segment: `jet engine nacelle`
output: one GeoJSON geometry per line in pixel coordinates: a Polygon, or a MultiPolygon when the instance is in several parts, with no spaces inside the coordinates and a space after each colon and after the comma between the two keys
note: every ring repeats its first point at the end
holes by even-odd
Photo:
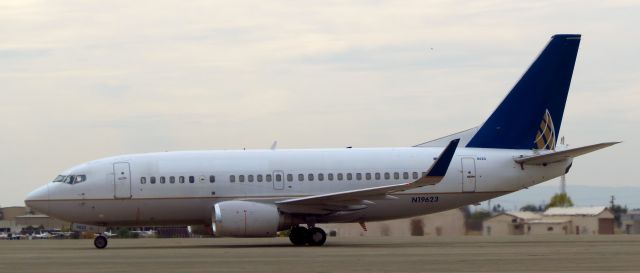
{"type": "Polygon", "coordinates": [[[215,236],[232,237],[275,237],[281,225],[283,226],[286,217],[280,213],[275,205],[248,201],[224,201],[214,205],[214,220],[212,226],[215,236]]]}

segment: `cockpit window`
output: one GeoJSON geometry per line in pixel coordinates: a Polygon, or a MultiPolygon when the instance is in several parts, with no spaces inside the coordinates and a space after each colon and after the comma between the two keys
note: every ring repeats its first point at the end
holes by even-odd
{"type": "Polygon", "coordinates": [[[77,184],[86,181],[86,175],[59,175],[52,181],[55,182],[60,182],[68,184],[77,184]]]}
{"type": "Polygon", "coordinates": [[[65,180],[66,176],[60,175],[59,175],[52,181],[55,182],[63,182],[65,180]]]}
{"type": "Polygon", "coordinates": [[[73,184],[75,179],[75,176],[74,175],[71,175],[67,176],[63,182],[67,184],[73,184]]]}
{"type": "Polygon", "coordinates": [[[86,175],[76,175],[75,179],[74,184],[80,183],[86,181],[86,175]]]}

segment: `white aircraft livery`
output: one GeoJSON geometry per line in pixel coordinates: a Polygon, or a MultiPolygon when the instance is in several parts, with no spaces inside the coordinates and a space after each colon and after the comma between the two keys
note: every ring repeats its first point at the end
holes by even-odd
{"type": "MultiPolygon", "coordinates": [[[[30,207],[53,217],[76,223],[104,226],[204,225],[211,228],[214,236],[245,237],[275,237],[279,231],[289,230],[290,241],[295,245],[321,246],[326,242],[326,233],[316,225],[320,223],[360,223],[410,217],[443,211],[501,196],[560,176],[568,172],[575,157],[616,144],[611,142],[571,148],[557,142],[581,36],[576,34],[555,34],[538,57],[497,108],[481,126],[411,147],[389,148],[293,149],[246,150],[168,152],[124,155],[95,160],[70,168],[45,185],[31,192],[24,202],[30,207]]],[[[94,241],[95,248],[107,247],[107,237],[99,234],[94,241]]]]}

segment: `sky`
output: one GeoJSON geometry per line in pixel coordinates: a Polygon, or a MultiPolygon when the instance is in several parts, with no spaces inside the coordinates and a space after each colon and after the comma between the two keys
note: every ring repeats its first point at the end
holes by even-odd
{"type": "Polygon", "coordinates": [[[636,1],[166,1],[71,1],[7,0],[0,2],[0,194],[0,206],[22,205],[26,194],[75,164],[111,155],[163,151],[215,149],[264,149],[277,139],[279,148],[366,147],[409,146],[482,124],[555,33],[579,33],[583,35],[560,135],[573,147],[607,141],[625,141],[619,145],[578,158],[566,180],[572,185],[640,186],[635,169],[636,158],[640,153],[640,91],[639,51],[640,45],[640,4],[636,1]]]}

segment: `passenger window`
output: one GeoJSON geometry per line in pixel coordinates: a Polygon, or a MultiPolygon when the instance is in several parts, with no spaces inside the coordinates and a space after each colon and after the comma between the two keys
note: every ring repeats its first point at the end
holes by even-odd
{"type": "Polygon", "coordinates": [[[141,177],[140,180],[141,185],[142,184],[146,184],[146,177],[141,177]]]}
{"type": "Polygon", "coordinates": [[[320,173],[318,175],[318,179],[319,181],[323,181],[324,179],[324,174],[320,173]]]}
{"type": "Polygon", "coordinates": [[[166,181],[164,176],[161,176],[160,178],[160,182],[161,184],[165,184],[166,181]]]}
{"type": "Polygon", "coordinates": [[[304,181],[304,175],[302,174],[298,174],[298,180],[300,181],[304,181]]]}
{"type": "Polygon", "coordinates": [[[403,175],[403,179],[409,179],[409,176],[408,172],[404,172],[403,175]]]}
{"type": "Polygon", "coordinates": [[[248,178],[248,182],[253,182],[253,177],[254,179],[253,175],[248,175],[247,178],[248,178]]]}
{"type": "Polygon", "coordinates": [[[425,177],[427,176],[427,172],[422,172],[422,176],[425,177]]]}
{"type": "Polygon", "coordinates": [[[243,175],[239,175],[239,182],[244,182],[245,180],[245,176],[243,175]]]}
{"type": "Polygon", "coordinates": [[[384,178],[387,180],[391,179],[390,178],[390,174],[387,172],[384,173],[384,178]]]}
{"type": "Polygon", "coordinates": [[[356,179],[358,180],[362,180],[362,174],[360,173],[356,173],[356,179]]]}
{"type": "Polygon", "coordinates": [[[185,183],[185,179],[184,176],[180,176],[179,179],[179,183],[182,183],[180,184],[185,183]]]}
{"type": "Polygon", "coordinates": [[[266,178],[266,182],[272,182],[272,175],[270,174],[268,174],[264,177],[266,178]]]}
{"type": "Polygon", "coordinates": [[[334,177],[333,173],[329,173],[327,176],[327,177],[329,181],[333,181],[334,177]]]}
{"type": "Polygon", "coordinates": [[[275,177],[276,181],[278,182],[282,181],[282,175],[280,174],[276,174],[275,177]]]}
{"type": "Polygon", "coordinates": [[[175,177],[174,176],[170,176],[169,178],[169,182],[172,184],[176,183],[175,182],[175,177]]]}
{"type": "Polygon", "coordinates": [[[381,176],[379,172],[376,172],[375,174],[375,178],[376,180],[380,180],[381,178],[381,176]]]}
{"type": "Polygon", "coordinates": [[[150,182],[151,184],[155,184],[156,182],[156,177],[152,176],[150,178],[150,182]]]}
{"type": "Polygon", "coordinates": [[[235,181],[235,175],[230,175],[229,179],[231,183],[234,183],[235,181]]]}
{"type": "Polygon", "coordinates": [[[308,174],[308,181],[313,181],[314,179],[314,175],[312,174],[308,174]]]}
{"type": "Polygon", "coordinates": [[[413,172],[412,175],[413,175],[413,179],[418,179],[418,172],[413,172]]]}
{"type": "Polygon", "coordinates": [[[340,181],[344,180],[342,179],[344,178],[342,173],[338,173],[337,175],[337,179],[340,181]]]}
{"type": "Polygon", "coordinates": [[[209,178],[210,183],[214,183],[215,181],[215,176],[214,175],[210,175],[209,178]]]}
{"type": "Polygon", "coordinates": [[[287,174],[287,181],[289,181],[289,182],[293,181],[293,175],[291,174],[287,174]]]}
{"type": "Polygon", "coordinates": [[[263,180],[263,175],[259,174],[258,176],[257,174],[257,180],[258,182],[262,182],[263,180]]]}
{"type": "Polygon", "coordinates": [[[365,177],[367,181],[368,180],[371,180],[372,176],[371,177],[371,173],[366,173],[365,177]]]}
{"type": "Polygon", "coordinates": [[[189,176],[189,183],[194,183],[195,181],[195,180],[194,176],[189,176]]]}
{"type": "Polygon", "coordinates": [[[400,177],[400,176],[398,172],[394,172],[394,179],[398,180],[400,177]]]}
{"type": "Polygon", "coordinates": [[[347,180],[349,180],[349,181],[353,179],[352,173],[347,173],[346,177],[347,175],[347,180]]]}

